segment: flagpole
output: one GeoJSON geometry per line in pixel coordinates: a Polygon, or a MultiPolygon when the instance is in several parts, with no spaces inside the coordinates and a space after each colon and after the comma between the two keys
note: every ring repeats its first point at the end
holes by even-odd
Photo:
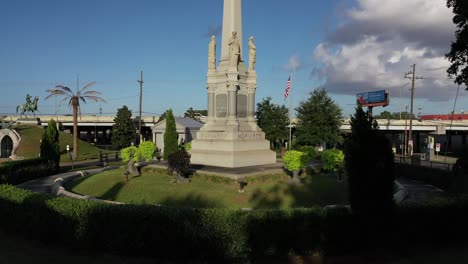
{"type": "Polygon", "coordinates": [[[291,150],[292,140],[292,78],[293,72],[291,72],[290,75],[290,92],[289,96],[290,100],[289,115],[289,145],[288,143],[289,150],[291,150]]]}

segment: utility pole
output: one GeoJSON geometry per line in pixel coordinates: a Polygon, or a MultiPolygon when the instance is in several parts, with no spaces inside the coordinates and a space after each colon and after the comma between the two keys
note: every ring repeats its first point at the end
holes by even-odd
{"type": "MultiPolygon", "coordinates": [[[[423,79],[423,77],[416,77],[415,74],[415,65],[414,63],[412,67],[413,69],[413,70],[406,73],[404,78],[411,79],[412,81],[411,95],[410,104],[410,117],[409,134],[408,138],[405,140],[412,140],[412,132],[413,110],[414,92],[415,80],[418,79],[423,79]],[[412,75],[410,78],[409,75],[412,75]]],[[[413,141],[412,147],[414,147],[414,143],[413,141]]],[[[412,154],[411,151],[410,154],[412,154]]]]}
{"type": "Polygon", "coordinates": [[[142,97],[143,81],[143,71],[141,71],[141,76],[140,80],[136,81],[140,84],[140,91],[139,108],[139,129],[138,127],[140,142],[142,141],[142,133],[141,129],[142,129],[141,125],[142,113],[142,97]]]}
{"type": "Polygon", "coordinates": [[[405,112],[405,124],[404,135],[403,152],[403,156],[407,157],[406,156],[407,152],[407,144],[408,142],[407,137],[408,139],[407,134],[407,128],[408,112],[408,105],[406,105],[405,108],[406,109],[405,112]]]}

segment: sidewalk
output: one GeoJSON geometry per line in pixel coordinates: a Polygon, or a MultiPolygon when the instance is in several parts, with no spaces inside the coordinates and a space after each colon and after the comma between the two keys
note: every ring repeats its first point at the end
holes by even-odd
{"type": "MultiPolygon", "coordinates": [[[[78,174],[82,174],[82,176],[84,172],[80,171],[70,171],[72,172],[67,172],[41,178],[28,181],[18,185],[18,187],[36,192],[43,193],[51,193],[54,182],[57,178],[61,178],[65,179],[69,177],[74,177],[78,174]]],[[[98,168],[94,169],[86,170],[86,174],[91,173],[96,173],[101,171],[105,169],[106,168],[98,168]]]]}

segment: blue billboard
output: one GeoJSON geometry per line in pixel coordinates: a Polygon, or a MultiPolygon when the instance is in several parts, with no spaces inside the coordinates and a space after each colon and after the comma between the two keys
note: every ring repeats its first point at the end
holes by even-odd
{"type": "Polygon", "coordinates": [[[357,103],[362,105],[363,106],[384,106],[388,105],[389,101],[389,97],[387,92],[384,90],[379,90],[377,91],[366,92],[358,93],[356,95],[357,103]]]}

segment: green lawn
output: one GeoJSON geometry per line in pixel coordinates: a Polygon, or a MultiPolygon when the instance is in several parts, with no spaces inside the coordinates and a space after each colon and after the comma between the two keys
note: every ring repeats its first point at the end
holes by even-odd
{"type": "MultiPolygon", "coordinates": [[[[21,136],[21,140],[19,146],[17,150],[17,155],[21,156],[27,159],[32,158],[38,157],[40,150],[40,142],[44,130],[41,126],[24,125],[20,125],[14,127],[18,132],[21,136]]],[[[83,160],[97,158],[99,153],[100,149],[86,142],[80,140],[78,141],[79,151],[79,156],[78,160],[83,160]]],[[[61,157],[61,161],[68,161],[70,160],[66,150],[66,145],[73,146],[73,139],[72,135],[59,131],[59,135],[60,149],[62,154],[61,157]]],[[[116,151],[112,151],[100,150],[104,153],[113,153],[116,151]]]]}
{"type": "Polygon", "coordinates": [[[310,207],[316,205],[341,204],[347,204],[348,189],[345,181],[340,183],[333,177],[325,175],[308,176],[304,178],[305,184],[297,186],[287,183],[290,177],[283,173],[258,176],[250,179],[243,194],[238,192],[238,184],[234,181],[219,177],[195,174],[191,179],[191,183],[173,183],[164,170],[151,168],[145,168],[141,176],[136,176],[126,182],[123,175],[124,169],[112,170],[74,181],[67,184],[66,188],[77,193],[128,203],[166,204],[164,205],[204,208],[283,208],[310,207]]]}

